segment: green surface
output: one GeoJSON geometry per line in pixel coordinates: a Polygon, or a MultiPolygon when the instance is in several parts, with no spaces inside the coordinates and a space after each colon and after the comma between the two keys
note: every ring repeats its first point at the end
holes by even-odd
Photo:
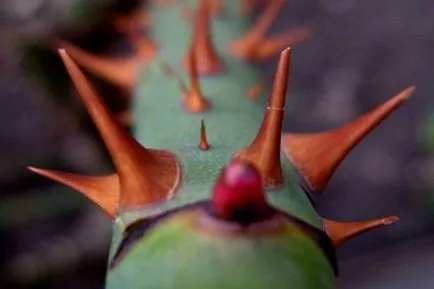
{"type": "Polygon", "coordinates": [[[188,213],[178,213],[178,215],[163,222],[147,234],[146,238],[125,255],[123,261],[112,270],[108,277],[108,289],[122,288],[127,284],[129,289],[158,289],[162,288],[181,289],[217,289],[224,288],[231,289],[240,288],[261,289],[265,288],[282,289],[329,289],[334,288],[334,273],[327,260],[321,251],[313,241],[297,228],[288,222],[269,233],[258,233],[251,235],[242,233],[238,235],[226,232],[208,233],[199,228],[196,222],[202,216],[194,212],[192,217],[188,217],[188,213]]]}

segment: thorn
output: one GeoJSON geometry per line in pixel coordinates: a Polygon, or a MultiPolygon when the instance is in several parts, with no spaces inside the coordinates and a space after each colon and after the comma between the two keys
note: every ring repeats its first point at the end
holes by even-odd
{"type": "Polygon", "coordinates": [[[210,0],[210,12],[213,16],[217,16],[216,17],[221,15],[223,10],[223,5],[221,1],[222,0],[210,0]]]}
{"type": "Polygon", "coordinates": [[[191,22],[193,19],[193,13],[191,7],[186,4],[183,4],[181,8],[181,14],[183,18],[184,19],[189,22],[191,22]]]}
{"type": "Polygon", "coordinates": [[[289,46],[293,46],[300,42],[301,42],[309,38],[312,34],[311,29],[304,27],[296,29],[292,29],[279,35],[274,36],[264,40],[259,45],[255,54],[255,59],[261,61],[267,60],[279,53],[283,49],[289,46]]]}
{"type": "Polygon", "coordinates": [[[127,35],[133,46],[135,50],[136,55],[135,59],[139,62],[145,62],[155,58],[155,57],[157,53],[157,46],[153,43],[151,42],[142,35],[141,35],[140,31],[132,31],[127,34],[127,35]]]}
{"type": "Polygon", "coordinates": [[[145,149],[120,125],[115,121],[108,108],[96,93],[92,87],[78,67],[72,60],[64,49],[60,49],[59,53],[70,75],[81,98],[100,133],[107,147],[117,171],[119,177],[121,193],[119,205],[120,209],[126,209],[133,206],[150,204],[171,197],[171,196],[179,181],[179,168],[175,155],[168,151],[145,149]]]}
{"type": "Polygon", "coordinates": [[[32,167],[28,167],[28,169],[37,174],[61,183],[78,191],[84,195],[100,207],[114,220],[116,216],[116,212],[119,196],[119,180],[116,174],[100,177],[84,176],[63,172],[43,169],[32,167]]]}
{"type": "Polygon", "coordinates": [[[324,189],[335,170],[345,157],[357,143],[361,141],[364,137],[384,120],[387,116],[404,102],[413,92],[415,87],[411,86],[370,112],[362,116],[350,123],[340,128],[320,133],[306,134],[294,134],[288,133],[283,136],[283,146],[285,153],[288,158],[306,180],[312,190],[321,191],[324,189]]]}
{"type": "Polygon", "coordinates": [[[198,146],[200,150],[208,150],[210,147],[207,140],[206,129],[204,119],[202,119],[201,122],[201,129],[200,142],[199,146],[198,146]]]}
{"type": "Polygon", "coordinates": [[[184,94],[184,108],[189,112],[194,113],[198,113],[206,111],[210,107],[209,103],[203,95],[200,88],[198,73],[196,64],[195,57],[193,57],[193,53],[190,49],[189,58],[188,56],[190,71],[189,69],[190,77],[190,86],[191,84],[190,90],[186,90],[184,94]]]}
{"type": "Polygon", "coordinates": [[[329,236],[333,243],[336,247],[340,245],[348,240],[353,238],[363,233],[368,232],[374,229],[389,225],[399,220],[398,216],[389,216],[389,217],[368,221],[343,223],[325,219],[323,219],[324,223],[324,227],[326,232],[329,236]]]}
{"type": "Polygon", "coordinates": [[[116,115],[116,119],[125,126],[131,126],[133,123],[133,115],[131,110],[129,109],[127,109],[122,111],[117,114],[116,115]]]}
{"type": "Polygon", "coordinates": [[[165,63],[162,64],[163,73],[169,78],[174,77],[175,73],[173,69],[169,64],[165,63]]]}
{"type": "Polygon", "coordinates": [[[256,84],[252,85],[248,91],[247,90],[247,95],[250,99],[255,100],[260,96],[261,92],[263,89],[262,81],[258,81],[256,84]]]}
{"type": "Polygon", "coordinates": [[[264,183],[266,187],[274,187],[283,184],[283,176],[280,158],[280,153],[281,135],[286,95],[287,86],[290,63],[291,55],[291,49],[287,48],[281,54],[277,69],[271,94],[269,95],[267,107],[263,121],[259,130],[254,140],[249,147],[244,148],[237,152],[235,156],[241,159],[252,162],[261,172],[264,179],[264,183]]]}
{"type": "Polygon", "coordinates": [[[249,13],[262,3],[266,1],[267,0],[241,0],[240,10],[241,14],[245,14],[249,13]]]}
{"type": "MultiPolygon", "coordinates": [[[[220,73],[222,69],[222,64],[217,54],[211,39],[209,24],[210,24],[210,3],[206,0],[200,0],[198,9],[195,14],[193,41],[191,49],[193,52],[197,65],[197,70],[199,75],[210,75],[220,73]]],[[[188,56],[185,62],[185,69],[190,70],[188,56]]]]}
{"type": "Polygon", "coordinates": [[[140,8],[134,10],[126,15],[121,15],[117,16],[114,20],[114,26],[119,32],[123,32],[124,33],[127,31],[135,30],[139,30],[150,25],[151,16],[149,12],[140,8]]]}
{"type": "Polygon", "coordinates": [[[115,85],[131,90],[135,83],[140,63],[136,58],[116,59],[97,56],[83,50],[76,46],[66,42],[61,42],[59,46],[67,50],[77,63],[84,67],[94,74],[115,85]]]}
{"type": "Polygon", "coordinates": [[[256,55],[258,47],[263,40],[268,30],[276,18],[283,5],[284,1],[282,0],[270,0],[268,6],[264,12],[260,17],[252,29],[239,39],[235,41],[232,45],[231,49],[234,56],[246,60],[258,60],[256,55]]]}

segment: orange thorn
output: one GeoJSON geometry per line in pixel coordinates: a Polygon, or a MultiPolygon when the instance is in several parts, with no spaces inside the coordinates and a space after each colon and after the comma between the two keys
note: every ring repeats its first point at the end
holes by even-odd
{"type": "Polygon", "coordinates": [[[221,0],[211,0],[210,3],[210,11],[213,16],[218,16],[222,14],[223,6],[221,0]]]}
{"type": "Polygon", "coordinates": [[[58,46],[65,48],[77,62],[79,64],[98,76],[114,84],[127,89],[132,89],[136,81],[137,73],[140,63],[137,59],[133,59],[129,58],[125,59],[117,59],[100,57],[87,52],[74,45],[64,42],[60,42],[58,46]]]}
{"type": "Polygon", "coordinates": [[[184,98],[183,103],[186,110],[192,113],[198,113],[206,111],[210,106],[208,101],[204,98],[200,88],[199,80],[195,58],[191,50],[190,49],[189,57],[190,75],[191,85],[190,90],[186,90],[184,94],[184,98]]]}
{"type": "Polygon", "coordinates": [[[192,21],[193,17],[193,13],[191,7],[187,6],[189,5],[184,4],[181,8],[181,14],[183,18],[187,21],[192,21]]]}
{"type": "Polygon", "coordinates": [[[260,4],[266,0],[242,0],[241,3],[240,7],[240,11],[242,14],[246,14],[250,12],[254,9],[260,4]]]}
{"type": "Polygon", "coordinates": [[[266,60],[272,57],[280,52],[283,48],[294,45],[305,40],[310,37],[312,33],[311,29],[304,27],[296,29],[292,29],[279,35],[266,39],[260,43],[255,54],[255,59],[261,61],[266,60]]]}
{"type": "MultiPolygon", "coordinates": [[[[197,65],[198,75],[208,75],[215,74],[221,72],[222,68],[222,64],[216,52],[213,44],[211,38],[209,26],[210,18],[210,3],[206,0],[200,0],[199,7],[195,14],[195,18],[192,48],[197,65]]],[[[190,60],[186,59],[185,64],[186,69],[190,70],[189,64],[190,60]]]]}
{"type": "Polygon", "coordinates": [[[390,216],[388,217],[369,221],[357,222],[343,223],[325,219],[323,219],[324,223],[324,228],[326,232],[329,236],[333,243],[336,247],[340,245],[348,240],[353,238],[361,234],[383,226],[389,225],[399,220],[398,216],[390,216]]]}
{"type": "Polygon", "coordinates": [[[136,61],[146,61],[151,59],[155,57],[157,50],[157,48],[155,44],[148,40],[142,35],[141,30],[143,26],[143,19],[145,14],[141,9],[137,9],[131,13],[127,16],[120,17],[115,20],[115,26],[119,32],[125,33],[132,44],[135,50],[135,55],[136,61]]]}
{"type": "Polygon", "coordinates": [[[133,46],[136,52],[136,61],[148,61],[154,58],[157,52],[157,47],[155,44],[148,40],[142,35],[141,35],[140,31],[132,31],[127,34],[127,35],[133,46]]]}
{"type": "Polygon", "coordinates": [[[116,119],[121,123],[126,126],[131,126],[133,123],[133,115],[131,110],[129,109],[127,109],[123,111],[116,114],[116,119]]]}
{"type": "Polygon", "coordinates": [[[291,49],[287,48],[281,54],[271,94],[269,95],[267,109],[261,126],[254,140],[249,147],[244,148],[237,152],[235,156],[243,160],[249,161],[256,165],[261,172],[264,179],[264,183],[266,187],[274,187],[282,184],[284,180],[282,170],[280,158],[280,149],[282,125],[283,120],[287,86],[290,63],[291,55],[291,49]]]}
{"type": "Polygon", "coordinates": [[[234,55],[235,56],[245,60],[257,60],[256,57],[257,48],[260,44],[264,38],[268,30],[277,16],[284,2],[283,0],[270,0],[268,7],[260,17],[253,28],[249,32],[233,43],[231,48],[234,55]]]}
{"type": "Polygon", "coordinates": [[[321,133],[307,134],[285,134],[283,138],[283,146],[286,156],[299,171],[306,180],[313,190],[322,191],[325,187],[337,167],[356,144],[362,140],[365,136],[377,126],[393,111],[406,100],[413,92],[415,87],[411,86],[375,109],[352,122],[340,128],[321,133]]]}
{"type": "Polygon", "coordinates": [[[201,123],[201,129],[200,142],[199,146],[198,146],[200,150],[208,150],[210,147],[207,140],[206,129],[204,120],[202,118],[201,123]]]}
{"type": "Polygon", "coordinates": [[[251,86],[247,92],[247,95],[250,99],[255,100],[259,97],[263,88],[262,82],[260,81],[257,82],[257,83],[251,86]]]}
{"type": "Polygon", "coordinates": [[[116,210],[119,197],[119,180],[116,174],[101,177],[83,176],[69,173],[43,169],[33,167],[29,167],[30,170],[35,173],[61,183],[78,191],[84,195],[100,207],[113,219],[116,217],[116,210]]]}
{"type": "Polygon", "coordinates": [[[93,88],[78,67],[72,60],[64,49],[59,49],[59,53],[72,79],[79,94],[102,137],[114,162],[119,177],[121,193],[119,205],[120,209],[126,209],[132,206],[150,204],[170,197],[175,189],[179,181],[180,170],[175,155],[168,151],[149,149],[143,147],[120,125],[115,121],[106,105],[95,92],[93,88]]]}
{"type": "Polygon", "coordinates": [[[151,17],[150,13],[141,9],[136,9],[126,15],[122,15],[118,16],[114,19],[114,27],[120,32],[122,32],[134,30],[139,30],[143,28],[144,27],[149,26],[151,17]]]}

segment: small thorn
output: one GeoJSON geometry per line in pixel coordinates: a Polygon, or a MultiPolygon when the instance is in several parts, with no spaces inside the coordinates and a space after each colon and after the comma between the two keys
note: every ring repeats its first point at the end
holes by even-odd
{"type": "Polygon", "coordinates": [[[61,183],[78,191],[84,195],[100,207],[113,219],[116,217],[116,210],[120,192],[118,175],[115,174],[107,176],[98,177],[84,176],[63,172],[43,169],[32,167],[28,167],[28,169],[37,174],[61,183]]]}
{"type": "Polygon", "coordinates": [[[270,217],[274,213],[267,203],[263,187],[262,178],[260,173],[255,166],[247,162],[239,161],[231,161],[222,171],[214,187],[212,195],[211,202],[213,213],[217,218],[227,221],[236,222],[244,224],[261,221],[270,217]]]}
{"type": "Polygon", "coordinates": [[[137,59],[133,59],[129,58],[125,59],[117,59],[100,57],[87,52],[76,46],[66,42],[62,42],[58,45],[62,48],[66,49],[76,62],[87,69],[94,74],[111,83],[124,88],[131,90],[136,81],[137,73],[140,63],[137,59]]]}
{"type": "Polygon", "coordinates": [[[231,49],[233,54],[237,57],[246,60],[257,60],[257,49],[260,45],[264,38],[267,32],[276,18],[284,3],[284,0],[270,0],[268,6],[264,12],[260,17],[252,29],[239,39],[235,41],[232,45],[231,49]]]}
{"type": "Polygon", "coordinates": [[[368,221],[343,223],[330,220],[324,219],[324,227],[326,232],[329,236],[335,246],[339,246],[348,240],[353,238],[363,233],[368,232],[374,229],[389,225],[399,220],[398,216],[389,216],[389,217],[368,221]]]}
{"type": "Polygon", "coordinates": [[[200,87],[199,80],[195,58],[191,50],[188,57],[189,61],[190,71],[190,86],[191,84],[190,90],[186,90],[184,94],[184,102],[183,100],[184,107],[188,112],[195,113],[200,113],[205,111],[209,109],[210,104],[203,95],[200,87]]]}
{"type": "Polygon", "coordinates": [[[78,67],[64,50],[60,48],[59,53],[71,78],[82,100],[101,135],[107,147],[117,171],[119,178],[121,191],[119,209],[128,209],[129,207],[150,204],[171,197],[179,181],[180,171],[178,163],[174,154],[168,151],[161,150],[147,149],[141,146],[114,118],[105,104],[95,92],[93,88],[78,67]]]}
{"type": "Polygon", "coordinates": [[[340,128],[321,133],[305,134],[294,134],[288,133],[283,136],[283,147],[287,157],[298,170],[313,190],[320,192],[324,189],[335,170],[345,157],[352,149],[359,142],[371,131],[382,122],[385,118],[405,101],[413,92],[415,87],[411,86],[370,112],[362,116],[350,123],[340,128]]]}
{"type": "Polygon", "coordinates": [[[247,95],[250,99],[255,100],[260,96],[262,89],[263,91],[263,86],[262,81],[258,81],[256,84],[252,85],[250,89],[247,91],[247,95]]]}
{"type": "Polygon", "coordinates": [[[267,109],[261,126],[254,140],[249,147],[242,149],[235,154],[235,157],[252,162],[261,172],[264,179],[264,183],[267,188],[278,186],[283,184],[283,176],[280,158],[281,148],[280,149],[281,139],[281,135],[285,103],[287,86],[291,54],[291,49],[287,48],[281,54],[277,69],[271,94],[269,96],[267,109]]]}
{"type": "MultiPolygon", "coordinates": [[[[191,48],[192,51],[197,64],[197,70],[199,75],[211,75],[219,73],[222,71],[222,64],[217,54],[212,42],[210,30],[209,26],[210,22],[210,3],[206,0],[200,0],[198,9],[195,14],[193,41],[191,48]]],[[[189,56],[187,56],[185,63],[186,70],[191,70],[190,65],[189,56]]]]}
{"type": "Polygon", "coordinates": [[[168,78],[174,77],[175,73],[173,69],[169,64],[163,63],[162,66],[163,71],[165,75],[165,76],[170,77],[168,78]]]}
{"type": "Polygon", "coordinates": [[[267,60],[279,53],[282,49],[289,46],[293,46],[309,38],[312,34],[311,29],[304,27],[296,29],[292,29],[279,35],[268,38],[261,42],[257,48],[255,55],[256,60],[262,61],[267,60]]]}
{"type": "Polygon", "coordinates": [[[201,129],[200,142],[199,146],[198,146],[200,150],[208,150],[210,147],[207,140],[206,129],[204,119],[202,119],[201,122],[201,129]]]}

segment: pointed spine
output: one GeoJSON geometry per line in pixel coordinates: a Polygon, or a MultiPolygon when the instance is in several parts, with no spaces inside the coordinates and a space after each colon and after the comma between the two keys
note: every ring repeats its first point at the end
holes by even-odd
{"type": "Polygon", "coordinates": [[[270,0],[266,9],[263,13],[259,18],[255,25],[252,29],[239,39],[235,41],[232,45],[231,49],[233,54],[237,57],[246,60],[257,60],[257,56],[256,54],[258,45],[262,42],[268,30],[276,18],[284,2],[283,0],[270,0]]]}
{"type": "Polygon", "coordinates": [[[190,90],[186,90],[184,94],[184,98],[183,103],[186,110],[191,113],[200,113],[206,111],[210,106],[207,100],[202,94],[200,87],[196,61],[196,60],[191,49],[188,58],[190,70],[190,90]]]}
{"type": "MultiPolygon", "coordinates": [[[[222,71],[222,64],[212,42],[210,30],[210,3],[206,0],[199,0],[199,7],[195,14],[193,37],[193,41],[191,49],[197,64],[198,75],[211,75],[219,73],[222,71]]],[[[191,69],[189,64],[188,55],[185,63],[187,70],[191,69]]]]}
{"type": "Polygon", "coordinates": [[[199,149],[204,151],[209,149],[210,147],[210,145],[208,144],[206,131],[205,122],[202,118],[201,123],[201,131],[200,138],[199,149]]]}
{"type": "Polygon", "coordinates": [[[28,167],[32,172],[61,183],[78,191],[87,197],[101,208],[113,219],[115,218],[117,205],[119,197],[119,177],[115,174],[107,176],[98,177],[84,176],[63,172],[43,169],[32,167],[28,167]]]}
{"type": "Polygon", "coordinates": [[[324,228],[326,232],[329,236],[333,243],[336,247],[341,245],[345,242],[359,235],[377,228],[392,224],[400,219],[395,216],[390,216],[388,217],[369,221],[357,222],[351,222],[345,223],[324,219],[324,228]]]}
{"type": "Polygon", "coordinates": [[[411,86],[372,111],[360,117],[354,121],[340,128],[321,133],[307,134],[285,134],[283,138],[283,145],[285,153],[288,158],[307,182],[311,190],[316,191],[322,191],[338,166],[357,143],[361,141],[364,137],[384,120],[387,116],[404,102],[413,92],[415,87],[411,86]]]}
{"type": "Polygon", "coordinates": [[[85,68],[95,75],[115,85],[130,91],[135,83],[138,69],[140,62],[136,58],[132,59],[130,58],[122,59],[108,58],[94,55],[72,44],[62,41],[56,46],[66,49],[71,56],[77,63],[85,68]]]}
{"type": "Polygon", "coordinates": [[[255,60],[262,61],[268,60],[273,57],[277,54],[284,48],[289,46],[293,46],[309,38],[312,34],[312,30],[306,27],[302,27],[295,29],[291,29],[275,36],[269,37],[268,39],[264,39],[256,48],[255,56],[255,60]]]}
{"type": "Polygon", "coordinates": [[[280,151],[281,135],[286,95],[291,53],[291,49],[287,47],[281,54],[271,93],[269,97],[267,107],[263,121],[259,130],[254,140],[249,147],[242,149],[237,152],[235,156],[243,160],[248,160],[257,166],[263,176],[265,186],[269,188],[283,184],[283,176],[280,158],[280,151]]]}
{"type": "Polygon", "coordinates": [[[61,49],[59,53],[89,113],[100,133],[105,143],[112,158],[118,174],[120,182],[121,193],[119,205],[120,209],[127,209],[134,206],[150,204],[167,198],[171,196],[178,182],[179,174],[179,167],[176,158],[170,151],[150,150],[143,147],[132,137],[115,121],[106,105],[102,102],[89,83],[83,74],[65,51],[61,49]]]}

